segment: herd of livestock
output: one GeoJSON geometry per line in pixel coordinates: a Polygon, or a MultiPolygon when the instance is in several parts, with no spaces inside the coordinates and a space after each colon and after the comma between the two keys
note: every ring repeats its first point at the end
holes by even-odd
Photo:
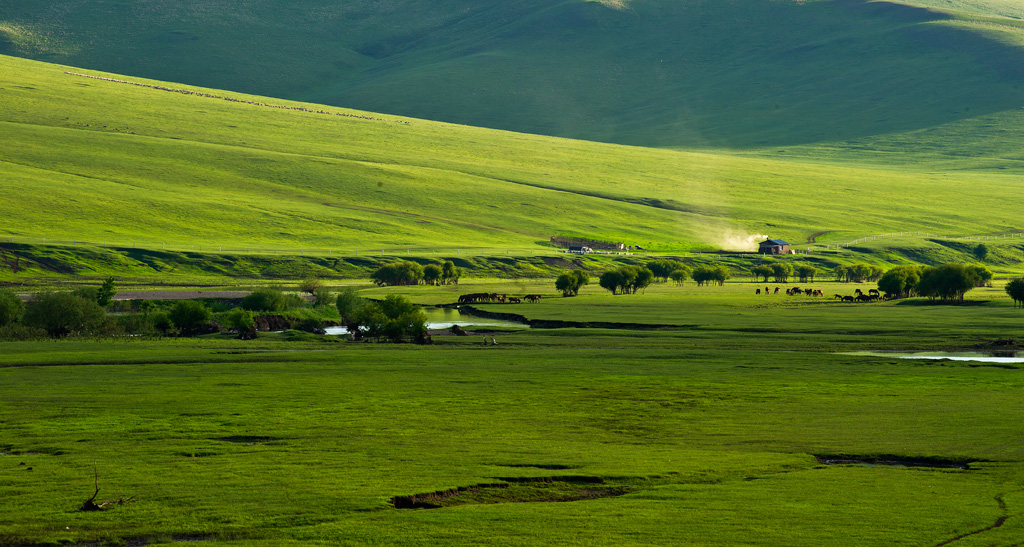
{"type": "Polygon", "coordinates": [[[484,303],[520,303],[524,301],[533,303],[540,300],[542,297],[541,295],[533,294],[526,295],[522,298],[505,294],[491,293],[472,293],[459,296],[458,302],[461,304],[484,303]]]}
{"type": "MultiPolygon", "coordinates": [[[[887,299],[876,289],[870,289],[867,294],[863,293],[860,289],[855,289],[855,296],[835,294],[833,298],[846,302],[868,302],[887,299]]],[[[786,289],[785,293],[791,296],[802,295],[820,297],[826,296],[822,290],[814,289],[802,289],[799,287],[795,287],[786,289]]],[[[781,288],[776,286],[772,292],[766,285],[763,295],[779,294],[781,288]]],[[[762,295],[762,289],[757,288],[755,294],[762,295]]]]}

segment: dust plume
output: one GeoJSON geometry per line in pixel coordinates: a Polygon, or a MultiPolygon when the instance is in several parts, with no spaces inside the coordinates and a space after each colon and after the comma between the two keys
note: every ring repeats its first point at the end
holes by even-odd
{"type": "Polygon", "coordinates": [[[744,251],[748,252],[757,251],[759,243],[767,239],[768,236],[761,234],[751,234],[730,230],[726,230],[721,233],[710,237],[710,242],[723,250],[732,251],[744,251]]]}

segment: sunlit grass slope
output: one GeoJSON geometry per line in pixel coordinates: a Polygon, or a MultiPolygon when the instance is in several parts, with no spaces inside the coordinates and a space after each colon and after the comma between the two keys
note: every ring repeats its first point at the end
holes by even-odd
{"type": "Polygon", "coordinates": [[[599,2],[586,0],[452,1],[401,0],[394,2],[303,0],[220,0],[216,2],[0,0],[0,52],[101,70],[239,91],[523,132],[648,146],[744,148],[842,141],[917,130],[1023,107],[1021,57],[1023,40],[1020,3],[1010,0],[921,0],[927,7],[863,0],[628,0],[599,2]]]}
{"type": "MultiPolygon", "coordinates": [[[[394,116],[347,117],[265,107],[69,75],[63,67],[0,56],[0,216],[9,235],[127,242],[137,239],[185,244],[319,245],[351,250],[401,246],[531,246],[557,234],[573,234],[669,249],[722,246],[726,237],[759,232],[800,241],[815,233],[830,230],[854,234],[901,230],[961,233],[1003,232],[1018,225],[1020,178],[1009,174],[888,170],[618,146],[504,132],[418,120],[401,123],[394,116]]],[[[238,96],[281,105],[286,101],[238,96]]]]}

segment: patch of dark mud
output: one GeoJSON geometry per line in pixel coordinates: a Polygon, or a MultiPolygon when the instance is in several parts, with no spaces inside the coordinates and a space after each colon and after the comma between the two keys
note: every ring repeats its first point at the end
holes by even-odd
{"type": "Polygon", "coordinates": [[[502,467],[519,468],[532,468],[548,470],[566,470],[573,469],[573,466],[560,464],[496,464],[502,467]]]}
{"type": "Polygon", "coordinates": [[[511,483],[553,483],[558,482],[592,484],[605,484],[605,479],[600,477],[588,476],[569,475],[565,476],[541,477],[495,477],[496,479],[511,483]]]}
{"type": "Polygon", "coordinates": [[[478,504],[554,502],[564,502],[615,497],[630,493],[629,489],[623,486],[594,486],[605,484],[605,480],[599,477],[577,476],[563,476],[559,477],[500,477],[498,483],[485,483],[413,495],[392,497],[388,502],[397,509],[434,509],[457,505],[478,504]]]}
{"type": "Polygon", "coordinates": [[[241,435],[234,436],[231,436],[212,438],[210,440],[242,444],[248,444],[250,445],[285,440],[281,438],[266,436],[241,435]]]}
{"type": "Polygon", "coordinates": [[[61,456],[67,453],[64,449],[52,447],[36,447],[29,449],[16,449],[12,446],[9,445],[5,446],[0,446],[0,455],[8,456],[12,456],[16,455],[21,456],[39,456],[43,455],[50,456],[61,456]]]}
{"type": "Polygon", "coordinates": [[[856,465],[929,468],[971,470],[970,464],[983,461],[979,459],[957,458],[951,458],[934,456],[924,457],[912,457],[886,454],[880,455],[862,455],[835,454],[831,455],[814,455],[820,463],[828,465],[856,465]]]}

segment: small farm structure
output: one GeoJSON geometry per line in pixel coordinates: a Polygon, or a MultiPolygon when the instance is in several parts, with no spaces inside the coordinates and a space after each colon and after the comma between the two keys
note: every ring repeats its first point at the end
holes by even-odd
{"type": "Polygon", "coordinates": [[[791,252],[789,243],[778,239],[768,239],[759,244],[759,254],[790,254],[791,252]]]}
{"type": "Polygon", "coordinates": [[[589,247],[581,245],[570,245],[568,249],[568,253],[581,254],[588,254],[593,252],[593,249],[589,247]]]}

